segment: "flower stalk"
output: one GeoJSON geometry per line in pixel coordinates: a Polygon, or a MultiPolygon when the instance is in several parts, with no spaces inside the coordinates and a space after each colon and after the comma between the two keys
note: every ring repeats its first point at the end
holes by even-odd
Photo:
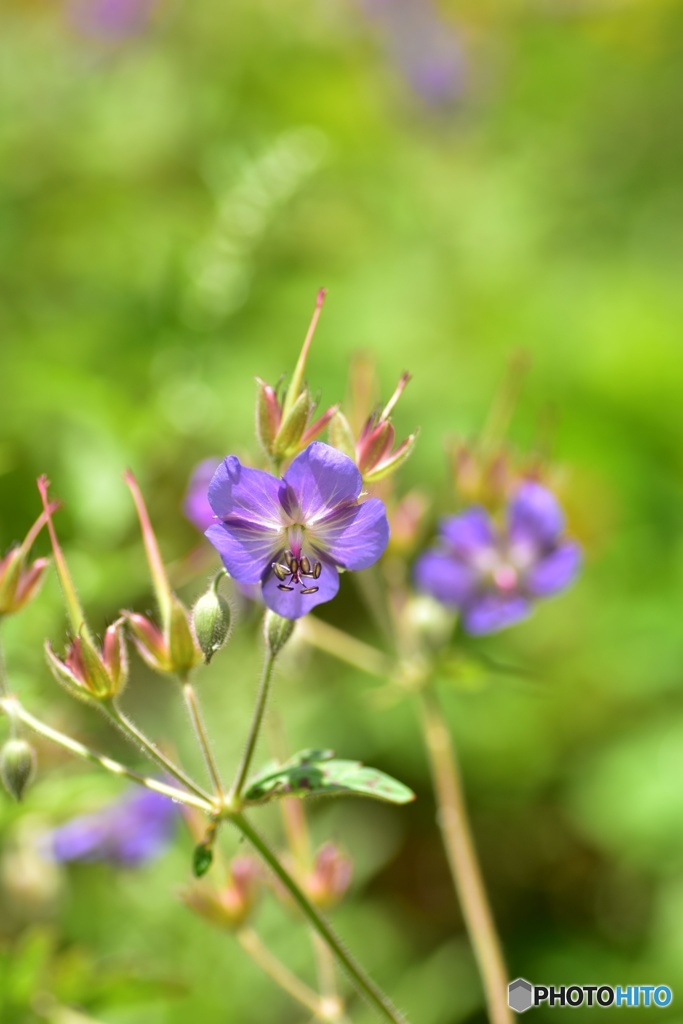
{"type": "Polygon", "coordinates": [[[184,682],[183,687],[183,694],[194,730],[206,764],[214,789],[216,797],[222,805],[224,801],[224,790],[219,771],[210,745],[210,741],[205,727],[195,690],[190,682],[184,682]]]}
{"type": "Polygon", "coordinates": [[[438,819],[453,881],[456,889],[484,987],[491,1024],[510,1024],[512,1017],[507,1001],[507,974],[501,948],[486,893],[469,824],[455,751],[451,736],[432,688],[425,688],[420,692],[422,733],[429,760],[438,810],[438,819]]]}
{"type": "Polygon", "coordinates": [[[393,1006],[388,998],[366,973],[344,946],[324,917],[318,912],[263,839],[241,812],[235,811],[229,815],[233,823],[254,848],[283,885],[308,921],[332,952],[339,963],[345,969],[356,989],[377,1012],[381,1019],[397,1024],[407,1024],[404,1016],[393,1006]]]}
{"type": "Polygon", "coordinates": [[[192,793],[184,792],[158,780],[145,777],[131,770],[111,758],[99,754],[77,741],[42,722],[27,711],[14,696],[1,696],[0,701],[0,710],[10,718],[19,721],[37,734],[67,750],[74,755],[98,765],[111,773],[125,778],[185,805],[196,808],[206,813],[212,813],[213,807],[210,801],[192,793]]]}
{"type": "Polygon", "coordinates": [[[242,793],[249,771],[258,740],[267,704],[273,671],[275,665],[277,654],[268,648],[264,664],[255,708],[249,733],[236,775],[226,800],[227,806],[231,808],[239,807],[242,793]]]}

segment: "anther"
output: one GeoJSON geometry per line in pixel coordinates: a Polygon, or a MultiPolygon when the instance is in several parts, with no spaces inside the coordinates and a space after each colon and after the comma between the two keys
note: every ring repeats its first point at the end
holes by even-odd
{"type": "Polygon", "coordinates": [[[276,562],[272,562],[272,567],[273,571],[279,580],[284,581],[290,574],[289,569],[285,566],[276,562]]]}
{"type": "Polygon", "coordinates": [[[306,556],[302,556],[300,560],[300,567],[302,575],[309,575],[311,571],[310,561],[306,556]]]}
{"type": "MultiPolygon", "coordinates": [[[[299,592],[303,595],[309,595],[318,592],[319,587],[315,586],[313,587],[304,588],[299,592]]],[[[291,587],[286,589],[292,589],[291,587]]]]}
{"type": "Polygon", "coordinates": [[[299,568],[299,563],[296,558],[292,558],[288,564],[291,572],[293,576],[297,576],[299,568]]]}
{"type": "Polygon", "coordinates": [[[321,576],[322,564],[318,560],[315,564],[313,571],[313,576],[316,580],[321,576]]]}
{"type": "Polygon", "coordinates": [[[288,567],[292,567],[291,566],[293,559],[293,555],[291,551],[288,550],[284,552],[284,560],[288,567]]]}
{"type": "Polygon", "coordinates": [[[282,583],[278,585],[278,589],[282,591],[285,591],[290,592],[294,590],[294,588],[284,584],[282,583]]]}

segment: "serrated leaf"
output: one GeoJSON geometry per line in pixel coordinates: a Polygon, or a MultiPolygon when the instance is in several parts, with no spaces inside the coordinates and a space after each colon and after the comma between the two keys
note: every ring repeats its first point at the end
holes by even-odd
{"type": "Polygon", "coordinates": [[[272,764],[250,781],[244,796],[247,803],[262,803],[288,796],[322,796],[359,795],[401,805],[415,799],[415,795],[408,787],[377,769],[367,767],[356,761],[335,759],[332,751],[316,750],[306,750],[297,754],[284,764],[274,768],[272,764]]]}

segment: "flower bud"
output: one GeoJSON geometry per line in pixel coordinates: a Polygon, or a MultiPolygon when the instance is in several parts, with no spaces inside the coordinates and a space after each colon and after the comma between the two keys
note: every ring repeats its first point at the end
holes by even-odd
{"type": "Polygon", "coordinates": [[[218,591],[218,585],[225,572],[221,571],[215,578],[206,593],[199,598],[192,610],[192,622],[196,640],[204,656],[205,663],[208,664],[213,656],[226,642],[230,633],[231,621],[231,608],[229,603],[218,591]]]}
{"type": "Polygon", "coordinates": [[[15,546],[0,560],[0,618],[5,615],[16,613],[36,595],[41,584],[49,561],[45,558],[39,558],[29,565],[28,558],[32,546],[38,534],[47,521],[50,515],[60,507],[58,501],[49,504],[33,525],[21,545],[15,546]]]}
{"type": "Polygon", "coordinates": [[[310,417],[313,405],[308,389],[305,387],[294,403],[291,409],[284,417],[273,444],[273,454],[277,457],[283,459],[294,455],[299,451],[302,438],[310,417]]]}
{"type": "Polygon", "coordinates": [[[195,884],[181,893],[181,898],[188,908],[204,919],[222,929],[231,930],[240,928],[245,922],[255,905],[259,894],[259,884],[261,876],[259,865],[253,858],[246,856],[235,857],[231,865],[228,882],[225,886],[218,888],[205,882],[195,884]]]}
{"type": "Polygon", "coordinates": [[[355,442],[350,425],[342,412],[338,410],[333,417],[330,425],[329,436],[330,444],[348,457],[355,461],[356,457],[355,442]]]}
{"type": "Polygon", "coordinates": [[[306,882],[306,891],[312,903],[319,908],[325,909],[339,902],[349,887],[352,875],[352,863],[349,857],[343,854],[333,842],[327,842],[317,852],[313,869],[306,882]]]}
{"type": "Polygon", "coordinates": [[[23,739],[16,738],[8,740],[0,753],[0,776],[7,792],[16,800],[20,801],[26,789],[34,776],[36,767],[36,757],[33,748],[23,739]]]}
{"type": "Polygon", "coordinates": [[[295,620],[288,619],[280,616],[270,610],[266,612],[264,623],[264,632],[266,644],[272,657],[276,657],[284,647],[292,635],[295,624],[295,620]]]}
{"type": "Polygon", "coordinates": [[[266,455],[272,455],[275,439],[280,428],[282,417],[282,410],[275,389],[260,379],[256,378],[258,387],[256,409],[256,430],[258,439],[266,455]]]}
{"type": "Polygon", "coordinates": [[[124,689],[128,679],[128,659],[123,629],[124,623],[123,617],[107,628],[101,650],[85,631],[71,641],[64,658],[60,658],[53,650],[48,641],[44,644],[48,665],[57,681],[73,695],[83,699],[109,700],[119,695],[124,689]]]}

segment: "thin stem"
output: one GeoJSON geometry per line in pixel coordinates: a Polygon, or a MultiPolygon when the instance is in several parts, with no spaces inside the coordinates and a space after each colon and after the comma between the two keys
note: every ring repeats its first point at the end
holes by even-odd
{"type": "Polygon", "coordinates": [[[237,939],[242,947],[256,964],[282,989],[296,1001],[309,1010],[317,1020],[326,1021],[330,1020],[329,1016],[325,1014],[322,1000],[311,988],[302,981],[264,945],[254,930],[245,928],[237,932],[237,939]]]}
{"type": "Polygon", "coordinates": [[[9,687],[6,672],[4,658],[4,653],[2,648],[0,645],[0,697],[8,698],[10,695],[9,687]]]}
{"type": "Polygon", "coordinates": [[[319,913],[262,838],[254,829],[244,815],[239,812],[233,812],[230,817],[232,821],[256,850],[287,890],[306,918],[330,949],[338,961],[346,970],[358,992],[377,1010],[382,1019],[398,1024],[406,1024],[405,1018],[394,1008],[389,1000],[370,978],[347,950],[325,919],[319,913]]]}
{"type": "Polygon", "coordinates": [[[52,728],[34,717],[14,697],[0,697],[0,709],[11,718],[15,718],[23,723],[34,732],[53,742],[81,758],[97,764],[113,774],[124,777],[160,794],[167,796],[176,801],[199,809],[209,814],[215,809],[210,801],[177,789],[160,781],[142,776],[110,758],[96,753],[79,742],[52,728]]]}
{"type": "Polygon", "coordinates": [[[394,666],[392,660],[380,651],[364,642],[313,616],[309,615],[303,618],[299,625],[300,635],[311,645],[369,674],[383,678],[394,675],[394,666]]]}
{"type": "Polygon", "coordinates": [[[316,931],[312,931],[311,936],[313,949],[315,957],[319,988],[322,998],[331,1008],[336,1007],[337,1013],[329,1019],[337,1021],[344,1016],[344,1006],[339,996],[334,956],[326,943],[316,931]]]}
{"type": "Polygon", "coordinates": [[[201,713],[197,696],[191,683],[184,683],[183,692],[187,705],[192,723],[210,775],[216,796],[222,804],[224,795],[223,785],[220,776],[210,745],[208,735],[205,728],[201,713]]]}
{"type": "Polygon", "coordinates": [[[195,783],[186,773],[167,758],[132,722],[120,709],[114,701],[106,703],[101,703],[101,707],[111,720],[117,725],[130,741],[143,750],[147,757],[155,763],[163,770],[175,778],[189,790],[210,806],[213,807],[213,799],[211,795],[195,783]]]}
{"type": "Polygon", "coordinates": [[[468,819],[456,756],[450,733],[434,693],[427,687],[421,691],[423,737],[429,759],[438,808],[438,818],[453,881],[459,897],[464,918],[481,975],[490,1017],[491,1024],[510,1024],[512,1017],[507,1001],[507,974],[501,948],[480,870],[468,819]]]}
{"type": "Polygon", "coordinates": [[[268,649],[262,673],[256,705],[249,733],[239,766],[228,799],[229,805],[237,805],[239,801],[249,770],[258,739],[267,703],[275,660],[275,655],[268,649]]]}

